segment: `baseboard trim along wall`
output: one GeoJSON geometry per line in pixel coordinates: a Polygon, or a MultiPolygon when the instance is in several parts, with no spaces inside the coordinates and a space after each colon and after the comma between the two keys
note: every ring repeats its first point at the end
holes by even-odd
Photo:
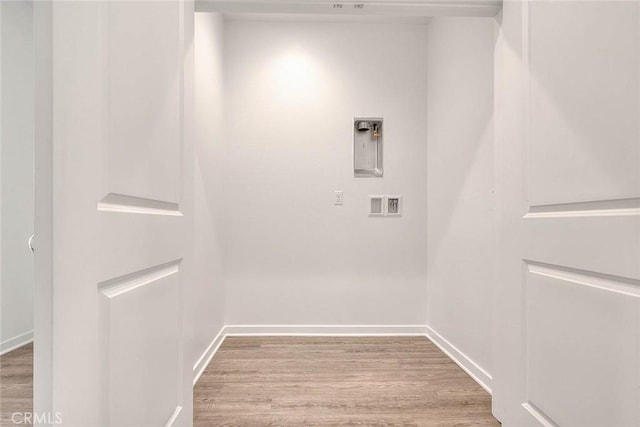
{"type": "Polygon", "coordinates": [[[193,368],[194,375],[193,384],[195,386],[200,377],[222,344],[225,338],[229,336],[366,336],[424,336],[431,341],[479,384],[484,389],[491,395],[492,376],[484,370],[438,333],[426,325],[227,325],[222,328],[195,364],[193,368]]]}
{"type": "Polygon", "coordinates": [[[29,332],[22,334],[12,338],[0,343],[0,355],[2,355],[27,344],[33,341],[33,331],[29,331],[29,332]]]}
{"type": "Polygon", "coordinates": [[[337,336],[415,336],[424,335],[426,331],[426,326],[422,325],[227,325],[224,333],[228,336],[337,336]]]}
{"type": "Polygon", "coordinates": [[[193,368],[194,377],[193,378],[193,385],[195,385],[206,368],[219,348],[226,337],[225,333],[225,327],[223,326],[219,332],[195,364],[193,368]]]}
{"type": "Polygon", "coordinates": [[[429,339],[470,376],[486,391],[490,394],[492,394],[492,376],[456,347],[433,329],[427,326],[426,337],[429,339]]]}

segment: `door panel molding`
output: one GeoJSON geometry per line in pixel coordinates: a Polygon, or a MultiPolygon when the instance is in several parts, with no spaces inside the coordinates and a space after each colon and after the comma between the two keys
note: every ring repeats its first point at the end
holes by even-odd
{"type": "MultiPolygon", "coordinates": [[[[526,200],[537,207],[577,202],[584,203],[631,199],[634,208],[640,208],[640,176],[637,165],[640,158],[640,129],[637,124],[640,113],[637,90],[640,67],[637,58],[640,47],[640,32],[637,21],[638,5],[634,2],[550,2],[526,0],[523,21],[525,40],[526,129],[526,200]]],[[[597,206],[593,210],[629,208],[623,201],[622,206],[597,206]]]]}
{"type": "Polygon", "coordinates": [[[540,409],[531,402],[528,401],[522,404],[522,406],[542,427],[558,427],[560,426],[556,423],[547,415],[540,409]]]}
{"type": "Polygon", "coordinates": [[[637,379],[628,373],[636,371],[637,342],[640,338],[637,322],[640,311],[640,280],[619,278],[557,266],[529,263],[526,270],[524,307],[525,325],[524,347],[527,362],[525,375],[527,412],[532,409],[553,425],[576,425],[589,426],[612,425],[634,425],[637,415],[635,404],[637,389],[637,379]]]}
{"type": "Polygon", "coordinates": [[[118,194],[110,193],[98,203],[98,210],[105,212],[114,212],[138,214],[164,215],[169,216],[183,216],[178,203],[174,203],[118,194]]]}
{"type": "Polygon", "coordinates": [[[171,423],[178,417],[182,406],[182,394],[179,388],[183,380],[182,318],[181,314],[182,288],[179,260],[101,283],[98,288],[100,293],[99,318],[101,369],[101,383],[104,425],[163,425],[171,423]]]}
{"type": "Polygon", "coordinates": [[[104,97],[103,114],[103,149],[105,198],[111,194],[178,205],[182,199],[184,135],[184,74],[182,58],[184,58],[184,10],[180,1],[128,2],[106,0],[102,1],[104,97]],[[140,26],[139,21],[146,18],[153,25],[140,26]],[[148,7],[145,3],[153,3],[153,8],[148,7]]]}
{"type": "Polygon", "coordinates": [[[602,200],[587,202],[575,202],[541,205],[530,205],[528,213],[524,215],[524,219],[539,218],[561,218],[584,217],[613,216],[636,216],[640,215],[640,197],[638,198],[615,199],[609,200],[602,200]]]}
{"type": "Polygon", "coordinates": [[[172,427],[181,414],[183,407],[179,405],[175,408],[175,409],[173,413],[167,421],[165,425],[165,427],[172,427]]]}
{"type": "Polygon", "coordinates": [[[640,279],[628,278],[572,268],[526,260],[529,273],[555,279],[601,290],[615,293],[634,298],[640,298],[640,279]]]}
{"type": "Polygon", "coordinates": [[[148,285],[167,277],[179,273],[181,260],[177,260],[171,262],[130,274],[102,282],[97,285],[101,293],[108,298],[114,298],[142,286],[148,285]]]}

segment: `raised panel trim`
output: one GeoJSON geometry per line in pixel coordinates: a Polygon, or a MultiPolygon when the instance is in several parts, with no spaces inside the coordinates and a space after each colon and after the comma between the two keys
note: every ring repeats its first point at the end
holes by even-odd
{"type": "Polygon", "coordinates": [[[560,426],[556,423],[547,415],[534,404],[530,402],[523,402],[522,406],[536,421],[540,423],[541,426],[546,427],[558,427],[560,426]]]}
{"type": "MultiPolygon", "coordinates": [[[[110,181],[108,173],[109,145],[109,127],[111,120],[109,113],[110,92],[109,87],[110,64],[109,57],[110,50],[109,35],[110,20],[109,15],[110,1],[105,1],[101,3],[102,10],[102,46],[101,67],[104,78],[102,107],[103,111],[100,133],[104,159],[103,168],[103,190],[108,193],[110,186],[110,181]]],[[[98,211],[147,214],[183,216],[179,209],[178,203],[167,202],[114,193],[110,193],[98,203],[98,211]],[[128,201],[128,203],[113,203],[106,199],[111,197],[128,201]],[[152,206],[147,206],[148,202],[152,202],[152,206]],[[162,206],[153,206],[157,203],[162,206]]],[[[177,33],[179,38],[178,45],[176,70],[179,80],[176,97],[178,104],[178,114],[177,118],[179,137],[180,156],[178,177],[182,183],[185,177],[184,166],[185,129],[184,108],[185,81],[184,70],[185,48],[184,13],[183,1],[181,0],[177,2],[178,12],[178,28],[177,33]]],[[[176,197],[178,202],[183,199],[183,186],[179,185],[176,197]]]]}
{"type": "Polygon", "coordinates": [[[623,295],[636,298],[640,298],[640,280],[605,274],[549,264],[525,260],[529,273],[556,279],[623,295]]]}
{"type": "MultiPolygon", "coordinates": [[[[633,216],[640,215],[640,197],[630,197],[618,199],[577,202],[553,203],[546,204],[536,203],[528,206],[528,210],[523,219],[549,218],[597,217],[622,216],[633,216]]],[[[523,158],[524,184],[524,197],[528,200],[530,192],[530,178],[531,116],[531,42],[530,4],[536,0],[523,0],[522,19],[522,38],[523,96],[523,136],[524,154],[523,158]]]]}
{"type": "MultiPolygon", "coordinates": [[[[111,304],[114,299],[147,285],[155,283],[180,272],[181,259],[173,261],[111,279],[98,283],[98,294],[100,298],[100,329],[102,337],[100,341],[101,351],[100,357],[102,369],[101,378],[101,393],[105,403],[101,409],[100,417],[105,425],[109,425],[109,373],[111,369],[109,359],[110,337],[109,339],[110,327],[109,323],[112,317],[111,304]]],[[[172,426],[180,416],[183,406],[178,405],[166,422],[165,427],[172,426]]],[[[183,375],[182,369],[179,369],[179,377],[183,375]]],[[[181,359],[183,350],[180,346],[181,359]]],[[[177,402],[181,402],[180,395],[177,402]]],[[[182,379],[178,382],[181,384],[182,379]]]]}
{"type": "MultiPolygon", "coordinates": [[[[609,292],[631,298],[640,298],[640,279],[613,275],[556,265],[533,261],[524,259],[526,271],[530,274],[541,276],[590,288],[609,292]]],[[[522,408],[543,427],[560,427],[555,421],[531,401],[529,400],[521,404],[522,408]]],[[[525,354],[529,354],[528,332],[525,332],[526,341],[525,348],[525,354]]],[[[529,367],[527,363],[526,371],[529,376],[529,367]]]]}
{"type": "Polygon", "coordinates": [[[168,263],[140,271],[122,276],[99,283],[98,287],[102,294],[109,298],[113,298],[138,288],[175,274],[179,272],[179,265],[181,260],[177,260],[168,263]]]}
{"type": "Polygon", "coordinates": [[[170,417],[165,425],[165,427],[172,427],[180,415],[182,411],[183,407],[179,405],[178,405],[170,417]]]}
{"type": "Polygon", "coordinates": [[[529,207],[529,211],[524,217],[525,219],[538,218],[556,218],[579,217],[610,216],[629,216],[640,215],[640,198],[626,198],[624,199],[602,200],[598,201],[580,202],[540,205],[533,205],[529,207]]]}
{"type": "Polygon", "coordinates": [[[168,202],[114,193],[108,193],[98,204],[98,211],[107,212],[157,215],[174,216],[183,216],[177,203],[168,202]]]}

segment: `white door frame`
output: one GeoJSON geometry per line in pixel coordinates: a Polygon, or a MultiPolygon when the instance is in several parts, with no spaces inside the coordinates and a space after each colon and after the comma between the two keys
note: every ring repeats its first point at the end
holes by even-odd
{"type": "Polygon", "coordinates": [[[52,40],[52,3],[48,1],[34,1],[34,40],[35,106],[34,160],[35,172],[34,176],[35,192],[35,221],[34,228],[36,237],[35,244],[34,334],[34,348],[33,413],[52,414],[53,408],[52,352],[53,348],[52,324],[53,302],[53,236],[52,149],[52,40]]]}

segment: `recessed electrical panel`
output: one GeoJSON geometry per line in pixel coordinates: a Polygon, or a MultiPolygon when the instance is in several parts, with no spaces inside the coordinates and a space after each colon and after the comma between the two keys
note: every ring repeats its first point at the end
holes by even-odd
{"type": "Polygon", "coordinates": [[[385,202],[386,204],[385,196],[369,195],[369,216],[385,216],[385,202]]]}
{"type": "Polygon", "coordinates": [[[401,216],[402,212],[402,196],[386,196],[386,216],[401,216]]]}
{"type": "Polygon", "coordinates": [[[383,177],[383,118],[354,118],[353,128],[354,134],[354,177],[383,177]]]}
{"type": "Polygon", "coordinates": [[[369,195],[369,216],[394,216],[398,217],[402,215],[402,196],[398,195],[369,195]]]}

